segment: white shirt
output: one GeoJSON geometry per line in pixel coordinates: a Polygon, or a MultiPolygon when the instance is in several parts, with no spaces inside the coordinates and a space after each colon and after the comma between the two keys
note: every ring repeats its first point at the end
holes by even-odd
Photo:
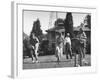
{"type": "Polygon", "coordinates": [[[64,41],[64,44],[69,43],[71,46],[71,41],[70,37],[66,37],[64,41]]]}

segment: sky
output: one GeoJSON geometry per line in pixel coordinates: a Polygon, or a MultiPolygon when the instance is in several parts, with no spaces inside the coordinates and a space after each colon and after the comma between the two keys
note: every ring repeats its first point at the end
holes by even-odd
{"type": "MultiPolygon", "coordinates": [[[[24,14],[23,18],[24,22],[23,20],[24,27],[23,25],[24,29],[23,27],[24,30],[23,31],[28,35],[30,35],[31,29],[32,31],[33,23],[33,22],[37,20],[38,18],[40,20],[41,28],[44,34],[45,32],[46,34],[45,30],[46,30],[53,27],[55,25],[53,25],[56,19],[59,18],[65,19],[66,17],[67,11],[66,13],[64,12],[53,12],[39,11],[30,11],[26,10],[23,12],[24,14]]],[[[80,25],[81,23],[81,21],[82,23],[84,19],[87,14],[85,13],[72,13],[73,19],[73,26],[76,27],[80,25]]]]}

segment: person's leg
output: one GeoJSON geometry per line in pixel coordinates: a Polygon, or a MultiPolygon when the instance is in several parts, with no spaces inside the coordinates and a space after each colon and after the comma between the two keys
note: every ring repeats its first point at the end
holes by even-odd
{"type": "Polygon", "coordinates": [[[58,46],[56,46],[56,50],[55,54],[57,59],[57,62],[59,62],[59,55],[60,51],[58,46]]]}
{"type": "Polygon", "coordinates": [[[83,55],[82,58],[85,58],[85,47],[82,47],[82,51],[83,55]]]}
{"type": "Polygon", "coordinates": [[[84,57],[85,59],[86,51],[86,42],[84,42],[84,57]]]}
{"type": "Polygon", "coordinates": [[[68,53],[69,55],[68,48],[68,44],[66,43],[65,53],[66,51],[65,55],[66,53],[66,59],[68,59],[68,53]]]}
{"type": "Polygon", "coordinates": [[[62,42],[61,51],[61,56],[63,56],[64,48],[64,46],[62,42]]]}
{"type": "Polygon", "coordinates": [[[83,54],[82,61],[84,64],[88,64],[88,63],[85,58],[86,54],[86,42],[84,43],[83,54]]]}
{"type": "Polygon", "coordinates": [[[72,54],[71,45],[69,43],[69,53],[71,60],[72,58],[72,54]]]}
{"type": "Polygon", "coordinates": [[[87,41],[83,40],[82,47],[82,55],[83,53],[82,58],[85,58],[86,50],[86,42],[87,41]]]}
{"type": "Polygon", "coordinates": [[[35,57],[37,63],[38,61],[38,50],[39,44],[38,42],[35,46],[35,57]]]}
{"type": "Polygon", "coordinates": [[[57,51],[58,53],[57,44],[56,46],[55,55],[57,58],[57,51]]]}
{"type": "Polygon", "coordinates": [[[35,53],[33,49],[30,49],[30,55],[31,53],[30,57],[32,58],[32,62],[34,62],[33,56],[34,57],[35,56],[34,53],[35,53]]]}
{"type": "Polygon", "coordinates": [[[82,65],[82,48],[79,48],[78,53],[78,63],[81,67],[82,65]]]}
{"type": "Polygon", "coordinates": [[[63,53],[62,47],[60,47],[60,59],[62,57],[63,53]]]}
{"type": "Polygon", "coordinates": [[[86,57],[84,55],[84,43],[81,43],[81,47],[80,45],[82,53],[82,58],[86,57]]]}

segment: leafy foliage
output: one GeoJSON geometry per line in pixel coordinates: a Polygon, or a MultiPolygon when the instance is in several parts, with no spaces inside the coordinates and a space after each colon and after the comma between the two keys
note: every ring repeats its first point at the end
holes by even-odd
{"type": "Polygon", "coordinates": [[[87,15],[84,21],[85,22],[88,24],[84,27],[87,27],[91,29],[91,16],[89,15],[87,15]]]}
{"type": "Polygon", "coordinates": [[[33,27],[31,33],[36,33],[34,34],[38,37],[42,35],[43,34],[41,29],[40,20],[38,18],[35,22],[34,20],[33,27]]]}
{"type": "Polygon", "coordinates": [[[70,12],[68,12],[66,16],[66,18],[64,23],[65,31],[65,35],[66,37],[67,33],[70,33],[70,36],[71,38],[74,37],[73,26],[73,20],[72,13],[70,12]]]}

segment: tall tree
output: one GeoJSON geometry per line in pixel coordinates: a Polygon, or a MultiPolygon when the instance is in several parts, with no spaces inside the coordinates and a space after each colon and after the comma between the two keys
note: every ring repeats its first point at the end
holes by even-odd
{"type": "Polygon", "coordinates": [[[72,13],[70,12],[68,12],[66,16],[65,23],[64,21],[65,33],[65,37],[67,33],[70,33],[71,38],[75,37],[74,36],[73,27],[73,20],[72,13]]]}
{"type": "Polygon", "coordinates": [[[43,34],[41,29],[40,20],[38,18],[35,22],[34,20],[33,27],[31,33],[35,33],[36,36],[39,37],[43,34]]]}
{"type": "Polygon", "coordinates": [[[84,21],[84,23],[86,23],[85,27],[87,27],[91,29],[91,16],[89,15],[87,15],[84,21]]]}

